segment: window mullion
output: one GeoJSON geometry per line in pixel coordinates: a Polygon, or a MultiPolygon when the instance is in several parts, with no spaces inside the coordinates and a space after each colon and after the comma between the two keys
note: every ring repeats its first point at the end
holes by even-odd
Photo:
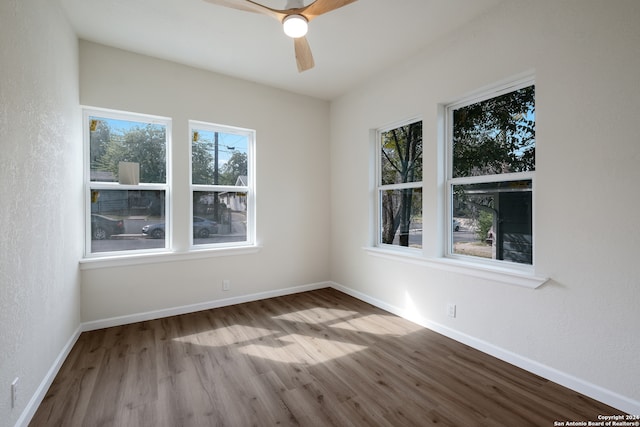
{"type": "Polygon", "coordinates": [[[195,184],[191,186],[193,191],[206,191],[229,192],[248,192],[250,187],[244,186],[238,186],[216,185],[209,185],[195,184]]]}
{"type": "Polygon", "coordinates": [[[92,182],[88,184],[91,189],[100,190],[164,190],[168,189],[169,185],[167,184],[149,184],[143,183],[135,185],[128,185],[116,183],[100,182],[92,182]]]}
{"type": "Polygon", "coordinates": [[[452,185],[474,184],[479,183],[488,183],[523,180],[530,180],[534,178],[536,172],[530,171],[526,172],[507,173],[496,175],[485,175],[465,177],[459,177],[451,178],[447,181],[452,185]]]}
{"type": "Polygon", "coordinates": [[[391,190],[398,190],[410,188],[422,188],[423,185],[421,181],[419,182],[412,182],[396,184],[390,184],[378,186],[380,191],[391,190]]]}

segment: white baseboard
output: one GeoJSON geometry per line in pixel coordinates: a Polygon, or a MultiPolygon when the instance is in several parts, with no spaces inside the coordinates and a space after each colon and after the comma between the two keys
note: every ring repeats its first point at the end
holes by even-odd
{"type": "Polygon", "coordinates": [[[82,332],[117,326],[149,320],[194,312],[248,302],[331,287],[333,283],[327,282],[321,282],[310,284],[280,289],[194,304],[117,317],[82,323],[73,334],[61,351],[17,421],[14,427],[27,427],[44,398],[49,388],[82,332]]]}
{"type": "Polygon", "coordinates": [[[16,427],[27,427],[44,398],[46,394],[67,357],[81,334],[82,330],[80,325],[75,331],[69,339],[36,390],[15,424],[16,427]]]}
{"type": "Polygon", "coordinates": [[[329,281],[280,289],[239,296],[217,300],[151,311],[87,322],[82,324],[82,331],[90,331],[110,327],[151,320],[216,308],[281,296],[325,288],[333,286],[329,281]]]}
{"type": "Polygon", "coordinates": [[[27,427],[65,360],[82,332],[194,312],[264,299],[331,287],[387,311],[474,348],[554,382],[602,402],[629,414],[640,415],[640,403],[634,400],[557,370],[527,358],[424,318],[418,318],[404,310],[360,292],[334,282],[321,282],[311,284],[286,288],[194,304],[82,323],[67,342],[49,370],[17,421],[16,427],[27,427]]]}
{"type": "Polygon", "coordinates": [[[384,310],[397,315],[413,322],[499,359],[530,372],[606,404],[628,414],[640,415],[640,402],[558,370],[499,347],[487,342],[421,317],[360,292],[332,281],[331,287],[384,310]]]}

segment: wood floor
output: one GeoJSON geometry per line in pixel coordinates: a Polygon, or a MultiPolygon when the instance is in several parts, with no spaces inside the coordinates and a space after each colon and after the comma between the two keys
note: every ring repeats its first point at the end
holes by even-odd
{"type": "Polygon", "coordinates": [[[168,318],[83,333],[64,364],[30,424],[40,426],[329,426],[553,426],[555,421],[597,420],[598,414],[615,414],[619,411],[517,368],[332,289],[314,291],[168,318]]]}

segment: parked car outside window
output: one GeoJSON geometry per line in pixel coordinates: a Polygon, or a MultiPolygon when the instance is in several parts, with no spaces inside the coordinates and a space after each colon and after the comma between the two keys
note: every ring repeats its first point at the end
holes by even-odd
{"type": "Polygon", "coordinates": [[[123,220],[120,220],[107,217],[103,215],[95,214],[91,214],[91,235],[93,240],[102,240],[110,238],[115,235],[124,234],[125,229],[123,220]]]}
{"type": "MultiPolygon", "coordinates": [[[[200,217],[194,216],[193,219],[193,236],[199,238],[207,238],[212,234],[216,234],[218,231],[218,227],[217,222],[200,217]]],[[[142,228],[142,235],[156,239],[161,239],[165,237],[165,222],[146,225],[142,228]]]]}

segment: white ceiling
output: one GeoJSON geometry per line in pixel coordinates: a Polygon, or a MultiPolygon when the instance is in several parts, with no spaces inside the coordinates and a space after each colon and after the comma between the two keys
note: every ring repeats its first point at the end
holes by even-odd
{"type": "MultiPolygon", "coordinates": [[[[448,32],[453,31],[503,0],[360,0],[322,16],[311,22],[307,37],[315,59],[315,68],[302,73],[297,72],[292,40],[285,36],[278,22],[267,16],[223,7],[200,0],[60,0],[79,38],[232,76],[323,99],[333,99],[371,75],[390,66],[396,61],[406,59],[448,32]]],[[[287,0],[263,0],[262,4],[283,10],[287,0]]]]}

